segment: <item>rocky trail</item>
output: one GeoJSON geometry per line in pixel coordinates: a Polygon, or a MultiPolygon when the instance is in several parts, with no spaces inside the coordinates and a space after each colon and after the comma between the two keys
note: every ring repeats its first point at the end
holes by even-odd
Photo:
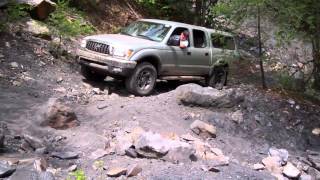
{"type": "MultiPolygon", "coordinates": [[[[319,105],[281,94],[274,90],[263,91],[250,81],[258,75],[248,69],[255,69],[255,64],[248,68],[247,62],[235,62],[231,71],[231,77],[229,85],[220,91],[210,88],[205,88],[192,82],[175,83],[162,81],[158,83],[153,95],[146,97],[136,97],[127,93],[122,82],[109,78],[99,83],[85,81],[78,72],[78,67],[74,59],[64,56],[56,59],[50,52],[50,41],[35,37],[28,32],[0,33],[0,160],[0,178],[15,180],[22,179],[64,179],[84,176],[88,179],[130,178],[135,179],[297,179],[305,180],[320,179],[320,110],[319,105]]],[[[68,54],[73,54],[74,42],[70,42],[68,54]]]]}

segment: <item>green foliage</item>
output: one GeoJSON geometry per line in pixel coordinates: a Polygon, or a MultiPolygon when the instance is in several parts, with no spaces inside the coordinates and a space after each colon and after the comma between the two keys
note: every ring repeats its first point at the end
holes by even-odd
{"type": "Polygon", "coordinates": [[[190,0],[181,1],[175,0],[136,0],[138,4],[140,4],[143,8],[149,12],[152,17],[163,19],[174,20],[182,22],[185,22],[192,23],[194,19],[194,15],[195,15],[192,11],[192,1],[190,0]]]}
{"type": "Polygon", "coordinates": [[[13,22],[19,20],[24,17],[28,16],[29,15],[28,12],[30,10],[30,6],[25,4],[19,4],[12,1],[10,2],[9,2],[7,10],[7,17],[9,22],[13,22]]]}
{"type": "Polygon", "coordinates": [[[29,16],[28,11],[30,10],[30,6],[25,4],[19,4],[13,1],[9,1],[8,5],[7,3],[7,8],[5,12],[6,12],[6,17],[0,17],[0,32],[4,31],[6,28],[8,23],[17,21],[27,16],[29,16]]]}
{"type": "Polygon", "coordinates": [[[86,178],[85,174],[83,170],[78,170],[74,172],[72,172],[70,173],[68,178],[66,179],[69,180],[86,180],[86,178]]]}
{"type": "Polygon", "coordinates": [[[67,0],[58,0],[57,2],[57,6],[56,10],[52,13],[47,21],[47,23],[55,33],[61,37],[66,37],[75,36],[83,34],[87,34],[92,33],[95,31],[94,27],[85,20],[83,13],[79,11],[74,8],[69,7],[69,1],[67,0]]]}
{"type": "Polygon", "coordinates": [[[277,77],[279,84],[283,89],[290,90],[295,90],[295,86],[294,81],[295,81],[293,77],[291,76],[286,72],[281,72],[279,73],[278,73],[277,77]]]}

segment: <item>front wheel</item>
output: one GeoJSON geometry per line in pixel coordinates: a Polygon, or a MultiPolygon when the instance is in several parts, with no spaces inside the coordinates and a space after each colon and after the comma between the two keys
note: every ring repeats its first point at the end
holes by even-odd
{"type": "Polygon", "coordinates": [[[208,86],[221,90],[223,87],[227,85],[228,69],[228,67],[226,66],[222,66],[220,67],[216,67],[213,72],[211,76],[208,78],[207,83],[208,86]]]}
{"type": "Polygon", "coordinates": [[[152,93],[153,89],[154,89],[157,77],[157,72],[155,67],[151,64],[147,62],[143,62],[143,63],[137,65],[137,66],[131,76],[127,77],[126,82],[126,87],[128,91],[136,95],[141,96],[146,96],[152,93]]]}

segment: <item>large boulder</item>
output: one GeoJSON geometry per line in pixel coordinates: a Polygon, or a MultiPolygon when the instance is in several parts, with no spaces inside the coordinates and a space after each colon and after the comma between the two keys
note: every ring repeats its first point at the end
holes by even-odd
{"type": "Polygon", "coordinates": [[[51,40],[51,33],[48,27],[44,24],[40,22],[36,21],[32,19],[28,19],[25,23],[24,27],[26,31],[32,34],[33,36],[38,37],[45,39],[51,40]]]}
{"type": "Polygon", "coordinates": [[[227,108],[230,108],[236,105],[237,105],[244,100],[244,96],[242,92],[240,90],[234,89],[219,90],[211,88],[212,87],[203,87],[199,85],[195,84],[187,84],[185,85],[179,86],[176,90],[176,95],[178,102],[187,105],[195,105],[205,107],[227,108]]]}
{"type": "Polygon", "coordinates": [[[74,111],[69,107],[63,104],[56,99],[54,98],[50,98],[44,110],[43,117],[44,121],[42,121],[40,125],[43,126],[49,126],[55,129],[61,129],[61,130],[70,128],[78,126],[80,123],[77,119],[77,117],[74,111]]]}

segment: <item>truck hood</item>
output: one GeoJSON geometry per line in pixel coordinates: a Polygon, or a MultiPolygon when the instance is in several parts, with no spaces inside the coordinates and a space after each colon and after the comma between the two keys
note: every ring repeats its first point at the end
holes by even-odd
{"type": "Polygon", "coordinates": [[[129,49],[133,49],[133,50],[145,47],[149,47],[158,45],[160,43],[158,42],[157,42],[140,38],[126,35],[116,34],[102,34],[104,35],[99,35],[89,36],[85,38],[85,39],[106,44],[113,46],[129,49]]]}

